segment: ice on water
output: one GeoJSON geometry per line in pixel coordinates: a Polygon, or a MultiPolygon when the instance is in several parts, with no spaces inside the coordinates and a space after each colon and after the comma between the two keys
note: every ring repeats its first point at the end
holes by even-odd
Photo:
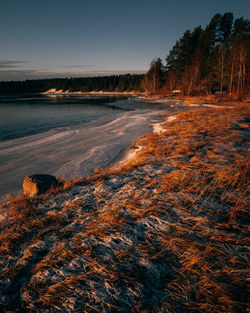
{"type": "Polygon", "coordinates": [[[8,193],[15,192],[20,192],[22,188],[22,183],[25,176],[37,173],[45,173],[57,176],[64,176],[69,179],[77,177],[83,177],[93,173],[95,168],[104,168],[119,160],[128,148],[131,142],[135,141],[139,136],[152,130],[149,125],[158,118],[158,122],[160,121],[159,114],[167,111],[155,110],[150,107],[144,109],[139,109],[132,111],[120,111],[114,114],[87,123],[69,127],[64,127],[50,130],[42,133],[11,140],[4,141],[0,142],[0,173],[1,177],[0,186],[0,197],[8,193]]]}

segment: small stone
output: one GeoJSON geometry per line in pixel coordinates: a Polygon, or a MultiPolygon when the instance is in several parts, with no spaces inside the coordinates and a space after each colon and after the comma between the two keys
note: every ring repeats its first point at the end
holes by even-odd
{"type": "Polygon", "coordinates": [[[50,188],[59,186],[58,185],[58,180],[54,176],[46,174],[36,174],[31,176],[27,176],[24,180],[23,185],[23,191],[25,195],[30,195],[32,196],[42,194],[49,190],[50,188]]]}

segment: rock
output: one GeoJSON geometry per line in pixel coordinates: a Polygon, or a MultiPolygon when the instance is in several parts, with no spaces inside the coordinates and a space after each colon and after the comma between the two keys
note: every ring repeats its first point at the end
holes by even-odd
{"type": "Polygon", "coordinates": [[[27,176],[24,180],[23,185],[23,190],[24,194],[33,196],[36,195],[44,193],[52,187],[57,187],[58,185],[58,180],[54,176],[46,174],[36,174],[31,176],[27,176]]]}

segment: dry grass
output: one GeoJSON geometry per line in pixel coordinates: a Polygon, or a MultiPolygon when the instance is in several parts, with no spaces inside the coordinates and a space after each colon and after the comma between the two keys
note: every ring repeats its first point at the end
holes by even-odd
{"type": "Polygon", "coordinates": [[[249,109],[246,105],[228,109],[216,109],[196,110],[178,114],[177,119],[166,123],[164,133],[143,135],[134,145],[144,147],[138,153],[136,158],[119,169],[96,170],[95,175],[83,181],[65,182],[60,188],[51,191],[43,197],[32,199],[23,196],[9,199],[3,209],[7,214],[6,222],[1,224],[0,235],[1,240],[0,279],[1,292],[0,303],[3,312],[147,312],[247,312],[248,306],[247,288],[248,268],[249,174],[250,166],[248,150],[248,123],[249,109]]]}

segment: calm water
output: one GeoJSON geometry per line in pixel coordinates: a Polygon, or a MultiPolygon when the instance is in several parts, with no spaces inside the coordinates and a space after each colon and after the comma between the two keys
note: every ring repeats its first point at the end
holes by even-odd
{"type": "Polygon", "coordinates": [[[20,95],[0,95],[0,141],[22,137],[47,131],[56,128],[64,126],[70,126],[84,123],[122,111],[130,110],[127,106],[122,106],[122,101],[127,102],[125,96],[100,96],[78,95],[72,95],[51,97],[38,94],[32,94],[20,95]]]}

